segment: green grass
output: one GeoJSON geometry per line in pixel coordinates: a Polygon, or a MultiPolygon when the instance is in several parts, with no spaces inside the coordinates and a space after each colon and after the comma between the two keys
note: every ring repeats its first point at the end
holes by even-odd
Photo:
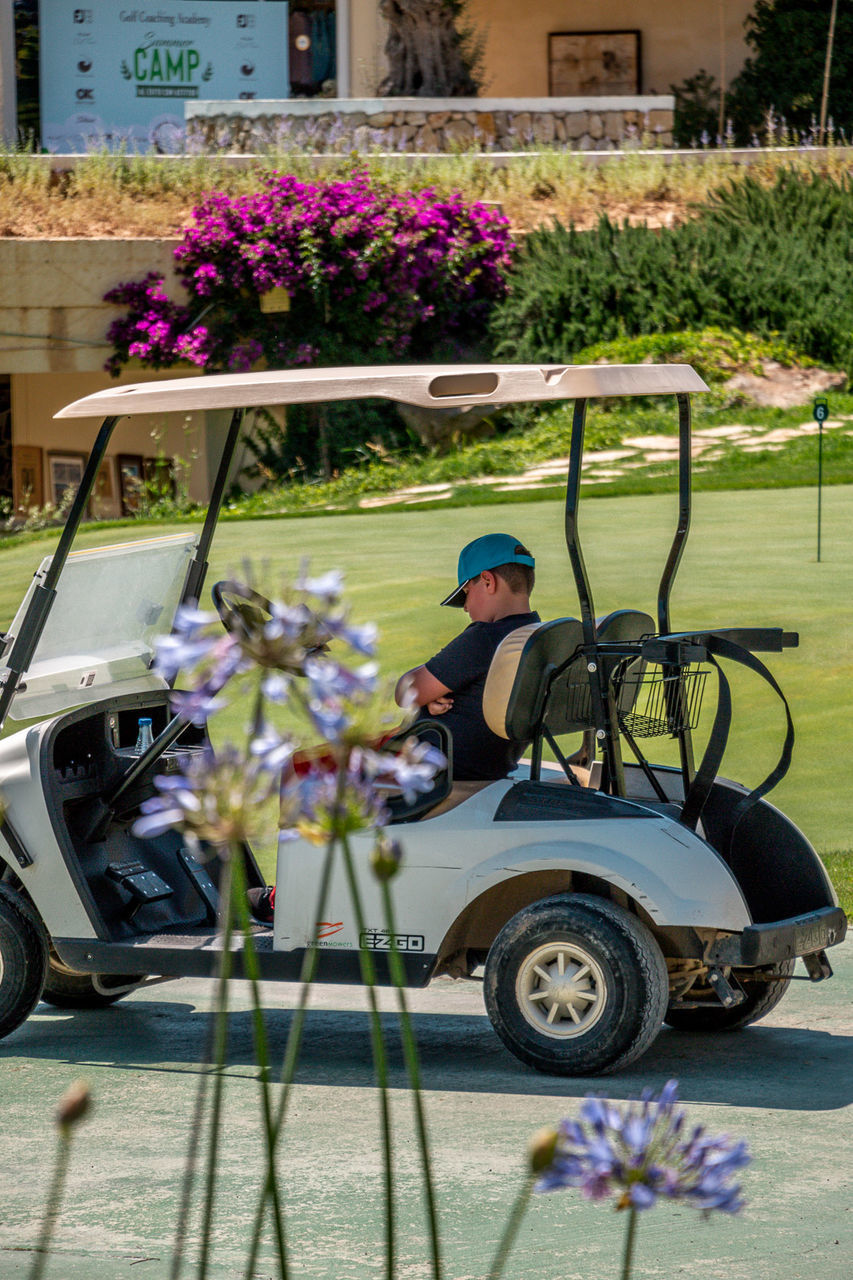
{"type": "MultiPolygon", "coordinates": [[[[849,603],[853,595],[853,560],[849,553],[853,511],[853,486],[836,486],[824,494],[823,557],[815,563],[816,493],[808,489],[696,494],[693,525],[673,596],[672,622],[676,628],[735,625],[780,625],[800,633],[800,648],[767,659],[789,699],[798,731],[792,771],[771,797],[828,856],[849,911],[853,912],[849,771],[853,737],[849,708],[853,666],[849,603]]],[[[381,629],[380,657],[384,670],[394,674],[423,660],[454,634],[462,619],[437,605],[455,578],[457,548],[488,528],[507,528],[533,548],[538,560],[535,604],[545,618],[577,613],[577,604],[563,540],[561,503],[545,501],[483,511],[474,508],[433,511],[363,513],[346,517],[248,521],[221,525],[214,550],[208,583],[240,567],[245,556],[268,564],[273,587],[281,574],[292,575],[306,553],[317,570],[337,566],[345,570],[354,618],[375,621],[381,629]]],[[[658,581],[677,515],[672,494],[600,499],[581,506],[581,528],[598,614],[623,606],[654,612],[658,581]]],[[[722,772],[747,784],[756,784],[772,766],[781,747],[784,725],[780,705],[764,683],[738,669],[731,673],[735,708],[734,729],[722,772]]],[[[7,626],[37,562],[48,552],[55,535],[2,550],[0,620],[7,626]]],[[[92,529],[83,534],[82,546],[115,541],[115,529],[92,529]]],[[[225,733],[242,732],[243,709],[238,707],[222,718],[225,733]]],[[[144,536],[145,526],[131,526],[126,537],[144,536]]],[[[658,758],[664,758],[669,744],[662,740],[658,758]]]]}
{"type": "MultiPolygon", "coordinates": [[[[533,501],[556,496],[565,480],[555,479],[552,491],[523,491],[513,498],[472,482],[484,476],[512,477],[537,464],[568,455],[571,436],[571,406],[560,405],[495,438],[460,445],[448,453],[406,457],[393,455],[346,471],[330,482],[291,483],[233,499],[226,517],[238,518],[355,511],[363,500],[420,485],[446,484],[452,487],[452,496],[441,500],[442,507],[533,501]]],[[[802,487],[817,483],[817,437],[803,433],[778,448],[751,453],[721,439],[718,445],[721,455],[716,461],[697,460],[693,468],[696,491],[802,487]]],[[[677,422],[671,399],[624,405],[589,412],[586,460],[594,463],[594,450],[614,448],[628,437],[677,433],[677,422]]],[[[712,397],[694,397],[694,429],[699,430],[737,423],[766,430],[796,429],[811,421],[811,406],[786,409],[755,407],[715,393],[712,397]]],[[[646,463],[618,477],[589,488],[599,498],[667,492],[673,488],[675,463],[646,463]]],[[[849,427],[824,431],[823,482],[828,485],[853,484],[853,421],[849,427]]],[[[836,393],[830,397],[831,416],[853,415],[853,395],[836,393]]],[[[436,507],[435,499],[424,497],[424,507],[436,507]]],[[[399,505],[412,506],[411,500],[401,499],[399,505]]]]}

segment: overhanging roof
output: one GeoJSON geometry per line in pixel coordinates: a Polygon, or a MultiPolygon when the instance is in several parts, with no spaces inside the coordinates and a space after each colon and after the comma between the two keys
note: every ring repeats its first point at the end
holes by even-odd
{"type": "Polygon", "coordinates": [[[465,406],[615,396],[670,394],[709,390],[690,365],[669,364],[611,365],[598,364],[582,366],[496,365],[414,365],[307,369],[212,375],[122,385],[96,392],[68,405],[55,414],[56,418],[121,416],[157,412],[247,408],[379,397],[427,408],[457,408],[465,406]]]}

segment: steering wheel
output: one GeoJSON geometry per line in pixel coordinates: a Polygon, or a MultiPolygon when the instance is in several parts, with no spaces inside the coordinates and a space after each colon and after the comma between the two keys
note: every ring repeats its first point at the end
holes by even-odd
{"type": "Polygon", "coordinates": [[[272,607],[270,601],[259,593],[231,580],[223,580],[214,584],[211,591],[213,603],[226,631],[247,636],[272,618],[272,607]]]}

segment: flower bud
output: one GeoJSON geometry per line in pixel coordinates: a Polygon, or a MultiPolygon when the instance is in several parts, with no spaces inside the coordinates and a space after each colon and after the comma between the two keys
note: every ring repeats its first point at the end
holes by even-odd
{"type": "Polygon", "coordinates": [[[552,1127],[547,1126],[538,1130],[532,1137],[528,1146],[528,1155],[531,1173],[541,1173],[548,1169],[553,1162],[559,1135],[558,1131],[552,1127]]]}
{"type": "Polygon", "coordinates": [[[91,1105],[91,1094],[87,1080],[80,1079],[74,1082],[63,1095],[57,1107],[55,1115],[56,1122],[60,1129],[67,1133],[70,1129],[86,1115],[91,1105]]]}
{"type": "Polygon", "coordinates": [[[399,842],[389,837],[384,831],[380,831],[377,835],[376,841],[371,852],[370,861],[373,872],[380,881],[387,881],[393,878],[399,869],[402,858],[402,848],[399,842]]]}

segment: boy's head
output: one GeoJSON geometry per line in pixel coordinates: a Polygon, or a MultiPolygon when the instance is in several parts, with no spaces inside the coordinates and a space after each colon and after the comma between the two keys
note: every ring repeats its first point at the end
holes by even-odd
{"type": "Polygon", "coordinates": [[[527,548],[511,535],[503,533],[493,533],[479,537],[465,546],[459,554],[457,577],[458,585],[440,604],[463,608],[466,601],[466,587],[488,571],[503,580],[514,595],[529,595],[533,589],[535,578],[535,560],[527,548]]]}

